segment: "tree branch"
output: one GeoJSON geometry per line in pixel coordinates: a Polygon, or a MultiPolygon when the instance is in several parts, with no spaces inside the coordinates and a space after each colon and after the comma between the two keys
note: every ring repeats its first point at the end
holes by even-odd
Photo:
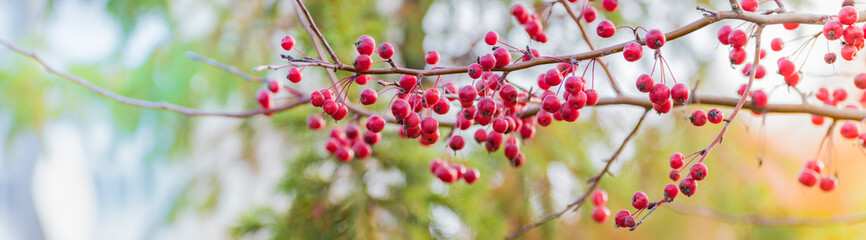
{"type": "MultiPolygon", "coordinates": [[[[559,0],[559,3],[565,8],[567,12],[579,28],[582,36],[585,41],[591,50],[595,50],[596,48],[594,44],[586,32],[584,24],[580,20],[580,19],[569,6],[565,0],[559,0]]],[[[606,63],[600,58],[594,58],[597,62],[602,68],[607,76],[610,84],[616,94],[617,95],[621,95],[623,92],[619,84],[615,79],[612,73],[606,63]]]]}
{"type": "MultiPolygon", "coordinates": [[[[225,64],[213,59],[204,57],[192,51],[187,51],[186,56],[194,60],[202,62],[209,65],[213,66],[238,76],[250,82],[265,83],[275,79],[264,78],[250,75],[244,72],[233,66],[225,64]]],[[[282,86],[296,96],[301,96],[306,95],[301,91],[294,87],[286,85],[282,86]]]]}
{"type": "Polygon", "coordinates": [[[176,105],[164,102],[156,102],[126,97],[96,85],[89,81],[83,78],[63,71],[57,70],[44,62],[38,55],[24,50],[4,40],[0,40],[0,44],[15,52],[28,57],[34,60],[41,65],[50,73],[69,80],[85,87],[92,91],[116,101],[120,103],[145,108],[173,111],[188,116],[215,116],[239,118],[244,118],[254,116],[259,114],[277,112],[293,108],[309,101],[309,97],[305,95],[285,104],[279,106],[275,108],[264,110],[253,110],[241,112],[228,112],[208,111],[181,106],[176,105]]]}
{"type": "Polygon", "coordinates": [[[559,217],[569,210],[573,208],[575,211],[581,207],[589,195],[599,184],[601,179],[608,171],[612,164],[617,158],[631,138],[633,138],[647,116],[651,108],[646,108],[640,119],[633,129],[614,153],[607,161],[603,169],[594,177],[590,179],[592,183],[580,197],[574,202],[566,206],[563,210],[549,215],[531,224],[523,226],[517,231],[506,236],[505,239],[513,239],[528,231],[559,217]]]}
{"type": "Polygon", "coordinates": [[[306,19],[306,27],[310,30],[315,33],[315,34],[328,52],[330,56],[334,62],[338,67],[343,65],[339,60],[328,43],[319,30],[311,17],[309,12],[301,0],[296,0],[297,5],[300,9],[306,19]]]}
{"type": "Polygon", "coordinates": [[[712,209],[693,206],[675,205],[667,205],[672,211],[685,215],[691,215],[703,217],[710,219],[732,223],[747,224],[763,226],[814,227],[843,224],[854,224],[866,222],[866,212],[851,214],[843,214],[824,217],[810,217],[806,218],[800,217],[771,217],[756,215],[735,215],[712,209]]]}

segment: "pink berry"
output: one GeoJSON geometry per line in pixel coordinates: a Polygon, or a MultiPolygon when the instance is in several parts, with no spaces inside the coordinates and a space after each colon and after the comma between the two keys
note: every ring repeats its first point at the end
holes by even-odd
{"type": "Polygon", "coordinates": [[[794,63],[786,58],[780,58],[777,62],[779,73],[783,76],[788,76],[794,74],[796,71],[796,67],[794,63]]]}
{"type": "Polygon", "coordinates": [[[407,101],[402,99],[397,99],[392,103],[391,108],[392,113],[396,119],[401,120],[405,119],[409,114],[411,110],[411,107],[407,101]]]}
{"type": "MultiPolygon", "coordinates": [[[[783,27],[788,30],[793,30],[799,27],[799,23],[783,23],[783,27]]],[[[791,13],[793,13],[792,11],[791,13]]]]}
{"type": "Polygon", "coordinates": [[[591,213],[592,217],[595,222],[600,223],[604,222],[608,220],[610,216],[610,211],[607,207],[603,206],[598,206],[592,209],[591,213]]]}
{"type": "Polygon", "coordinates": [[[496,62],[495,58],[491,53],[490,55],[489,53],[485,55],[480,57],[478,62],[481,66],[483,70],[489,70],[493,68],[495,66],[496,62]]]}
{"type": "Polygon", "coordinates": [[[798,175],[798,181],[805,186],[810,187],[814,186],[817,183],[819,179],[819,174],[816,172],[810,169],[803,169],[798,175]]]}
{"type": "Polygon", "coordinates": [[[309,129],[314,130],[319,130],[323,128],[325,124],[325,121],[323,117],[319,114],[313,114],[308,117],[307,122],[306,122],[309,129]]]}
{"type": "Polygon", "coordinates": [[[670,202],[672,202],[674,199],[679,193],[679,189],[677,185],[673,183],[670,183],[665,186],[664,191],[664,195],[665,201],[670,202]]]}
{"type": "Polygon", "coordinates": [[[633,195],[632,200],[632,206],[639,210],[642,209],[646,208],[649,202],[647,195],[643,192],[639,191],[633,195]]]}
{"type": "Polygon", "coordinates": [[[403,74],[405,75],[402,75],[398,82],[398,84],[402,89],[405,92],[412,92],[414,89],[417,83],[417,79],[418,78],[413,75],[403,74]]]}
{"type": "Polygon", "coordinates": [[[672,101],[668,100],[667,101],[661,104],[653,103],[653,109],[657,111],[657,113],[662,114],[668,113],[672,108],[672,101]]]}
{"type": "Polygon", "coordinates": [[[485,43],[492,46],[495,45],[498,41],[499,37],[498,33],[497,33],[493,31],[489,31],[485,36],[485,43]]]}
{"type": "Polygon", "coordinates": [[[610,21],[606,20],[599,22],[597,29],[597,33],[600,37],[605,38],[609,38],[613,36],[616,32],[616,28],[614,24],[610,21]]]}
{"type": "Polygon", "coordinates": [[[633,62],[638,60],[641,58],[643,50],[642,51],[642,46],[636,42],[630,42],[624,46],[623,51],[623,55],[626,60],[630,62],[633,62]]]}
{"type": "Polygon", "coordinates": [[[823,28],[823,35],[829,40],[834,40],[838,39],[842,36],[843,30],[843,24],[836,20],[831,20],[826,23],[825,24],[823,28]]]}
{"type": "Polygon", "coordinates": [[[757,108],[762,108],[766,107],[768,100],[768,98],[766,94],[761,90],[756,90],[751,92],[752,105],[757,108]]]}
{"type": "Polygon", "coordinates": [[[426,53],[425,59],[427,63],[428,64],[432,65],[436,65],[438,62],[440,58],[438,51],[432,50],[426,53]]]}
{"type": "Polygon", "coordinates": [[[288,80],[294,83],[297,83],[301,81],[303,77],[299,69],[295,67],[290,68],[288,75],[287,76],[288,80]]]}
{"type": "Polygon", "coordinates": [[[495,65],[493,66],[500,68],[508,65],[511,61],[511,55],[507,49],[502,47],[500,47],[495,50],[494,49],[493,55],[496,61],[495,65]]]}
{"type": "Polygon", "coordinates": [[[841,24],[848,25],[852,25],[857,22],[859,17],[858,12],[853,6],[846,6],[842,8],[841,8],[838,14],[838,19],[841,24]]]}
{"type": "Polygon", "coordinates": [[[463,175],[463,179],[465,180],[467,184],[472,184],[477,181],[480,177],[480,172],[475,168],[470,168],[466,170],[466,171],[463,175]]]}
{"type": "Polygon", "coordinates": [[[284,36],[284,37],[281,41],[281,46],[284,50],[289,51],[293,48],[295,44],[295,40],[290,36],[284,36]]]}
{"type": "Polygon", "coordinates": [[[595,7],[591,6],[586,6],[588,7],[584,8],[582,13],[584,20],[588,23],[590,23],[594,21],[597,17],[598,13],[595,7]]]}
{"type": "Polygon", "coordinates": [[[367,88],[367,89],[362,90],[360,94],[360,98],[359,102],[360,102],[364,105],[370,105],[374,104],[377,100],[377,94],[375,90],[367,88]]]}
{"type": "Polygon", "coordinates": [[[354,78],[354,81],[356,84],[363,85],[367,84],[371,78],[370,75],[369,75],[363,74],[365,75],[360,75],[354,78]]]}
{"type": "Polygon", "coordinates": [[[670,90],[666,85],[661,83],[657,83],[653,88],[649,95],[650,101],[656,104],[662,104],[669,100],[670,96],[670,90]]]}
{"type": "Polygon", "coordinates": [[[522,24],[526,22],[527,19],[528,21],[529,15],[524,6],[520,4],[514,4],[511,9],[511,15],[518,19],[518,21],[522,24]]]}
{"type": "Polygon", "coordinates": [[[740,48],[736,48],[732,49],[729,55],[729,59],[731,64],[735,65],[739,65],[745,62],[747,55],[746,51],[744,49],[740,48]]]}
{"type": "Polygon", "coordinates": [[[344,147],[338,147],[335,153],[335,155],[338,159],[339,160],[343,162],[347,162],[351,161],[354,157],[354,152],[348,147],[342,146],[344,147]]]}
{"type": "Polygon", "coordinates": [[[814,125],[819,126],[824,124],[825,117],[824,117],[820,115],[812,115],[811,120],[814,125]]]}
{"type": "Polygon", "coordinates": [[[374,51],[376,47],[375,40],[371,37],[367,35],[363,35],[354,43],[356,47],[357,52],[362,55],[366,55],[369,57],[374,51]]]}
{"type": "Polygon", "coordinates": [[[832,94],[834,101],[841,102],[839,101],[844,101],[847,97],[847,91],[844,89],[839,88],[839,89],[834,90],[832,94]]]}
{"type": "Polygon", "coordinates": [[[748,40],[748,38],[746,34],[743,30],[737,29],[738,30],[734,30],[728,35],[728,40],[731,46],[738,49],[743,48],[746,44],[748,40]]]}
{"type": "Polygon", "coordinates": [[[583,78],[575,76],[571,76],[567,78],[566,79],[564,85],[566,91],[572,94],[575,94],[579,92],[583,92],[585,85],[585,81],[583,78]]]}
{"type": "Polygon", "coordinates": [[[615,222],[617,226],[622,227],[626,227],[626,218],[631,216],[631,213],[627,210],[620,210],[615,216],[615,222]]]}
{"type": "Polygon", "coordinates": [[[631,215],[626,217],[624,222],[625,226],[631,228],[636,226],[636,220],[633,215],[632,217],[631,215]]]}
{"type": "Polygon", "coordinates": [[[717,124],[723,121],[724,117],[724,114],[720,109],[714,108],[709,111],[708,111],[707,115],[708,121],[714,124],[717,124]]]}
{"type": "Polygon", "coordinates": [[[820,174],[823,170],[824,169],[824,165],[822,161],[816,159],[812,159],[804,162],[804,168],[806,169],[810,169],[820,174]]]}
{"type": "Polygon", "coordinates": [[[389,59],[394,55],[394,51],[393,47],[390,43],[384,42],[379,45],[378,49],[378,53],[381,58],[385,59],[389,59]]]}
{"type": "Polygon", "coordinates": [[[363,138],[366,143],[372,146],[373,145],[377,144],[381,139],[381,134],[376,132],[371,132],[373,131],[365,130],[364,133],[363,138]]]}
{"type": "Polygon", "coordinates": [[[673,181],[677,181],[681,177],[680,172],[676,169],[672,170],[671,171],[669,174],[669,178],[673,181]]]}
{"type": "Polygon", "coordinates": [[[562,81],[562,77],[561,72],[554,68],[549,70],[548,70],[545,75],[545,83],[550,86],[558,86],[562,81]]]}
{"type": "Polygon", "coordinates": [[[702,110],[698,109],[699,110],[695,110],[689,118],[689,119],[694,126],[701,126],[705,125],[708,119],[708,117],[706,113],[702,110]]]}
{"type": "Polygon", "coordinates": [[[369,156],[372,152],[371,146],[361,141],[356,141],[352,146],[352,152],[354,152],[355,158],[362,159],[363,159],[369,156]]]}
{"type": "Polygon", "coordinates": [[[597,104],[599,100],[599,96],[597,92],[593,89],[588,89],[584,91],[586,95],[586,105],[592,106],[597,104]]]}
{"type": "Polygon", "coordinates": [[[363,54],[357,56],[353,64],[357,71],[361,72],[365,72],[370,70],[372,66],[372,59],[367,55],[363,55],[363,54]]]}
{"type": "Polygon", "coordinates": [[[277,93],[282,88],[282,84],[280,81],[276,80],[269,80],[267,83],[268,90],[274,93],[277,93]]]}
{"type": "Polygon", "coordinates": [[[823,191],[828,192],[833,190],[838,184],[838,179],[832,176],[825,176],[827,177],[823,177],[820,181],[819,186],[823,191]]]}
{"type": "Polygon", "coordinates": [[[799,83],[800,79],[800,74],[797,72],[796,72],[792,74],[784,77],[785,82],[790,86],[794,87],[799,83]]]}
{"type": "Polygon", "coordinates": [[[820,89],[819,87],[817,94],[816,92],[815,97],[819,100],[824,101],[828,101],[830,96],[829,90],[827,88],[821,87],[820,89]]]}
{"type": "Polygon", "coordinates": [[[666,39],[664,33],[657,29],[653,29],[648,31],[645,35],[645,42],[647,47],[651,49],[655,49],[656,50],[664,46],[666,39]]]}
{"type": "Polygon", "coordinates": [[[858,122],[852,120],[848,120],[843,123],[843,124],[840,129],[840,133],[844,138],[848,139],[852,139],[857,138],[860,134],[860,127],[858,123],[858,122]]]}
{"type": "Polygon", "coordinates": [[[844,60],[848,61],[852,61],[856,58],[857,54],[857,49],[855,46],[851,45],[844,45],[841,49],[840,54],[844,60]]]}
{"type": "Polygon", "coordinates": [[[866,89],[866,73],[860,73],[854,77],[854,85],[859,89],[866,89]]]}
{"type": "Polygon", "coordinates": [[[717,34],[717,37],[720,43],[724,45],[728,45],[729,43],[729,36],[732,31],[732,29],[730,26],[726,25],[723,25],[719,30],[717,34]]]}
{"type": "Polygon", "coordinates": [[[608,195],[605,190],[601,189],[597,189],[591,193],[591,197],[592,203],[596,206],[605,206],[608,200],[608,195]]]}
{"type": "Polygon", "coordinates": [[[440,98],[436,104],[434,104],[432,108],[435,113],[442,115],[447,113],[450,109],[450,105],[447,99],[445,98],[440,98]]]}
{"type": "Polygon", "coordinates": [[[618,7],[618,0],[603,0],[602,3],[603,8],[609,12],[611,12],[615,11],[618,7]]]}
{"type": "Polygon", "coordinates": [[[689,176],[687,176],[680,182],[679,187],[681,192],[688,197],[692,196],[696,191],[697,187],[697,182],[689,176]]]}
{"type": "Polygon", "coordinates": [[[779,39],[778,37],[771,40],[771,49],[774,51],[781,51],[784,47],[784,42],[780,37],[779,39]]]}
{"type": "Polygon", "coordinates": [[[375,133],[381,132],[384,129],[385,125],[385,121],[381,116],[377,115],[371,115],[371,116],[367,118],[365,125],[367,129],[375,133]]]}
{"type": "Polygon", "coordinates": [[[670,93],[671,97],[675,103],[683,103],[687,101],[689,99],[690,91],[686,85],[681,83],[677,83],[679,84],[676,84],[671,88],[670,93]]]}
{"type": "Polygon", "coordinates": [[[741,0],[740,5],[744,11],[752,12],[756,11],[757,8],[759,4],[757,0],[741,0]]]}
{"type": "Polygon", "coordinates": [[[703,163],[702,162],[698,162],[698,163],[693,164],[691,168],[690,169],[690,177],[698,181],[703,180],[708,174],[708,170],[707,166],[703,163]]]}
{"type": "Polygon", "coordinates": [[[670,158],[670,167],[673,169],[678,169],[684,165],[684,155],[680,153],[677,152],[677,153],[672,154],[670,158]]]}
{"type": "Polygon", "coordinates": [[[847,43],[853,45],[860,41],[863,41],[864,34],[864,30],[859,27],[852,25],[845,28],[842,35],[843,36],[843,40],[847,43]]]}
{"type": "Polygon", "coordinates": [[[651,76],[650,76],[646,74],[643,74],[638,77],[636,81],[636,85],[637,89],[641,92],[647,93],[653,90],[655,83],[651,76]]]}

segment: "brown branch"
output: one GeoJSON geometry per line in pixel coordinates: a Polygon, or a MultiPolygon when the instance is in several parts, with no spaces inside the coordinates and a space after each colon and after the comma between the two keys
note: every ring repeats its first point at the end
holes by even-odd
{"type": "MultiPolygon", "coordinates": [[[[246,80],[251,82],[264,83],[275,79],[266,78],[250,75],[244,72],[233,66],[225,64],[213,59],[201,56],[194,52],[189,51],[185,54],[191,59],[202,62],[238,76],[246,80]]],[[[282,87],[289,91],[296,96],[301,96],[306,95],[302,91],[292,86],[285,85],[282,87]]]]}
{"type": "Polygon", "coordinates": [[[309,97],[305,95],[295,100],[271,109],[263,110],[252,110],[240,112],[229,112],[209,111],[180,106],[164,102],[156,102],[126,97],[96,85],[89,81],[81,77],[63,71],[57,70],[44,62],[39,56],[34,53],[26,51],[4,40],[0,40],[0,44],[15,52],[28,57],[34,60],[45,68],[47,72],[66,79],[83,86],[96,93],[104,96],[123,104],[146,108],[173,111],[188,116],[215,116],[241,118],[251,117],[259,114],[277,112],[293,108],[309,101],[309,97]]]}
{"type": "Polygon", "coordinates": [[[651,108],[646,108],[643,114],[638,122],[616,151],[606,163],[603,169],[594,177],[590,179],[592,183],[580,197],[574,202],[566,206],[563,210],[556,212],[528,225],[525,225],[515,232],[506,236],[505,239],[513,239],[520,236],[524,233],[548,222],[559,217],[572,208],[576,210],[580,208],[589,194],[599,185],[601,179],[608,171],[612,164],[617,158],[631,138],[635,135],[646,118],[651,108]]]}
{"type": "MultiPolygon", "coordinates": [[[[565,8],[567,12],[579,28],[582,36],[585,41],[591,50],[595,50],[596,48],[594,44],[586,32],[585,29],[584,23],[580,21],[580,17],[574,13],[574,12],[569,6],[566,0],[559,0],[559,3],[565,8]]],[[[615,79],[612,73],[607,65],[601,58],[595,58],[595,59],[604,71],[608,78],[610,84],[616,94],[617,95],[621,95],[623,92],[619,84],[615,79]]]]}
{"type": "Polygon", "coordinates": [[[668,205],[668,208],[680,214],[689,215],[693,215],[731,223],[747,224],[763,226],[800,227],[816,227],[843,224],[854,224],[866,222],[866,212],[851,214],[843,214],[824,217],[771,217],[756,215],[735,215],[720,211],[707,208],[693,206],[673,205],[668,205]]]}
{"type": "MultiPolygon", "coordinates": [[[[299,11],[304,15],[307,24],[305,26],[310,30],[315,33],[321,43],[328,52],[330,56],[334,62],[338,67],[343,65],[339,60],[328,43],[319,30],[311,17],[309,12],[301,0],[296,0],[297,5],[300,9],[299,11]]],[[[315,40],[312,41],[315,42],[315,40]]]]}

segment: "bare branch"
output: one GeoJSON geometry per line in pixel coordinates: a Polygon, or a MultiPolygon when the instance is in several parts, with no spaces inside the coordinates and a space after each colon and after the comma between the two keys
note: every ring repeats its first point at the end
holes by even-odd
{"type": "Polygon", "coordinates": [[[631,138],[634,137],[637,132],[650,111],[650,108],[646,108],[640,119],[633,129],[614,153],[610,159],[606,160],[606,163],[603,169],[594,177],[590,179],[592,183],[580,197],[574,202],[566,206],[563,210],[549,215],[531,224],[523,226],[517,231],[506,236],[505,239],[513,239],[528,231],[559,217],[569,210],[573,208],[575,211],[581,207],[589,195],[599,184],[601,179],[609,169],[612,164],[617,158],[631,138]]]}
{"type": "Polygon", "coordinates": [[[241,112],[226,112],[208,111],[180,106],[164,102],[156,102],[126,97],[96,85],[89,81],[83,78],[63,71],[57,70],[44,62],[38,55],[24,50],[4,40],[0,40],[0,44],[15,52],[28,57],[34,60],[41,65],[50,73],[69,80],[85,87],[92,91],[116,101],[125,104],[145,108],[173,111],[188,116],[215,116],[241,118],[251,117],[259,114],[277,112],[293,108],[309,101],[309,97],[305,95],[292,101],[274,108],[265,110],[252,110],[241,112]]]}

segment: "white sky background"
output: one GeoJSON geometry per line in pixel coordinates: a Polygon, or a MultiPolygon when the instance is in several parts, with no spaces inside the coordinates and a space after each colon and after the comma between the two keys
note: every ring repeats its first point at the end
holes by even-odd
{"type": "MultiPolygon", "coordinates": [[[[111,123],[95,121],[86,125],[61,118],[49,122],[45,128],[43,153],[39,157],[33,177],[33,198],[47,238],[56,239],[225,238],[227,227],[235,223],[237,216],[254,203],[274,204],[286,200],[272,195],[272,185],[282,174],[282,166],[263,166],[256,171],[240,166],[240,154],[232,151],[208,154],[206,146],[194,147],[189,164],[157,165],[158,176],[155,183],[141,175],[146,154],[155,138],[153,126],[140,126],[140,131],[129,140],[113,136],[111,123]],[[216,173],[226,189],[217,213],[206,219],[195,216],[182,215],[175,226],[162,226],[165,216],[158,211],[166,212],[180,188],[173,182],[186,182],[194,173],[216,173]],[[108,149],[110,142],[120,142],[120,151],[108,149]],[[254,189],[246,189],[251,185],[261,186],[254,189]]],[[[23,35],[35,35],[44,40],[44,46],[36,50],[51,63],[63,69],[71,64],[105,64],[120,48],[123,67],[134,68],[147,59],[154,48],[176,36],[187,42],[204,36],[214,29],[215,14],[203,0],[172,1],[172,8],[188,10],[168,13],[170,18],[181,23],[174,35],[164,17],[151,14],[140,15],[128,42],[122,42],[120,25],[103,9],[104,1],[58,1],[54,14],[48,19],[40,18],[46,1],[24,1],[0,0],[0,38],[11,41],[23,35]]],[[[508,12],[509,6],[496,1],[476,1],[446,0],[434,4],[424,22],[424,28],[428,33],[424,43],[425,48],[455,55],[468,51],[479,55],[489,50],[485,44],[463,49],[453,46],[468,46],[488,30],[497,30],[505,42],[524,46],[529,38],[520,28],[505,33],[505,23],[514,24],[508,12]],[[452,25],[473,27],[448,28],[452,25]]],[[[745,79],[727,64],[727,49],[716,44],[716,30],[721,24],[715,25],[668,43],[664,51],[678,79],[685,82],[696,69],[688,56],[714,60],[701,89],[732,96],[745,79]],[[690,49],[704,49],[692,54],[678,54],[690,49]]],[[[824,129],[812,126],[807,115],[771,115],[768,119],[768,135],[777,137],[778,145],[816,146],[824,129]]],[[[860,90],[855,92],[849,76],[815,79],[807,76],[828,74],[833,71],[821,58],[826,51],[825,41],[821,40],[816,45],[800,86],[804,89],[815,89],[819,86],[844,87],[849,90],[849,99],[859,99],[860,90]]],[[[543,53],[570,53],[589,50],[582,43],[573,22],[557,21],[546,27],[550,42],[542,46],[532,43],[543,53]]],[[[647,18],[644,25],[666,31],[701,17],[692,4],[653,4],[648,11],[662,13],[647,18]]],[[[643,61],[627,64],[618,54],[605,58],[617,74],[618,80],[627,92],[634,94],[633,80],[652,66],[651,53],[645,50],[643,61]]],[[[611,141],[617,142],[625,136],[639,115],[639,111],[626,107],[612,107],[597,113],[619,120],[599,124],[610,134],[611,141]]],[[[553,189],[565,189],[553,196],[559,205],[567,203],[574,194],[569,186],[558,186],[560,182],[577,185],[571,174],[548,168],[553,189]]],[[[214,129],[232,129],[239,123],[235,120],[202,118],[195,135],[199,139],[212,139],[221,137],[206,134],[214,129]]],[[[765,28],[765,36],[779,36],[786,40],[820,30],[820,26],[803,26],[794,33],[779,26],[765,28]]],[[[471,233],[454,222],[437,224],[434,228],[445,235],[471,239],[471,233]]],[[[807,9],[814,13],[834,14],[838,5],[812,1],[801,7],[787,6],[791,10],[807,9]]],[[[769,76],[755,85],[767,89],[782,82],[772,61],[764,61],[769,76]]],[[[846,62],[839,57],[836,66],[838,72],[855,73],[863,70],[862,61],[846,62]]],[[[797,103],[800,96],[779,90],[769,98],[771,102],[797,103]]],[[[526,79],[527,86],[546,68],[535,69],[512,73],[513,79],[526,79]]],[[[651,116],[647,123],[669,129],[672,116],[651,116]]],[[[594,159],[607,157],[612,150],[604,144],[592,144],[594,159]]],[[[380,0],[379,9],[384,12],[395,12],[401,0],[380,0]]],[[[602,94],[611,94],[600,67],[596,73],[597,87],[602,94]]],[[[436,205],[429,215],[450,219],[455,216],[448,208],[436,205]]],[[[598,41],[597,46],[629,40],[630,34],[618,33],[613,40],[598,41]]],[[[0,236],[17,236],[16,230],[0,221],[0,236]]],[[[0,50],[0,62],[23,61],[5,50],[0,50]]],[[[757,129],[759,121],[746,111],[741,115],[745,123],[757,129]]],[[[620,11],[641,11],[628,5],[633,1],[620,1],[620,11]]],[[[263,135],[264,140],[276,144],[286,140],[279,137],[263,135]]],[[[243,136],[231,136],[221,143],[230,146],[243,136]]],[[[713,0],[715,9],[726,9],[727,1],[713,0]]],[[[794,148],[792,154],[810,154],[815,150],[794,148]]],[[[792,51],[800,42],[786,42],[785,53],[792,51]]],[[[629,159],[635,155],[633,148],[626,148],[622,158],[629,159]]],[[[93,115],[107,114],[104,105],[97,105],[93,115]]],[[[646,16],[625,14],[626,20],[635,21],[646,16]]],[[[564,11],[558,4],[554,9],[554,16],[564,16],[564,11]]],[[[782,55],[768,50],[767,59],[775,59],[782,55]]],[[[588,25],[591,31],[604,16],[601,9],[600,19],[588,25]]],[[[838,53],[838,44],[830,44],[833,51],[838,53]]],[[[766,3],[760,9],[768,9],[773,3],[766,3]]],[[[443,65],[453,65],[448,60],[443,57],[443,65]]],[[[728,20],[722,24],[740,24],[728,20]]],[[[626,161],[619,161],[613,171],[626,161]]],[[[0,157],[9,155],[0,151],[0,157]]]]}

